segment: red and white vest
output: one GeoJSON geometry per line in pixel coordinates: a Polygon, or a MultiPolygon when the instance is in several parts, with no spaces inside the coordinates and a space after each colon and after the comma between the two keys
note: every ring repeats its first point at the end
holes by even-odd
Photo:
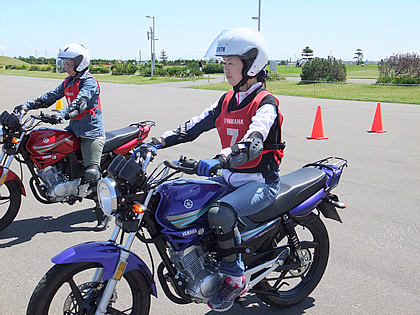
{"type": "MultiPolygon", "coordinates": [[[[242,140],[249,128],[252,118],[256,113],[261,102],[264,97],[272,94],[267,91],[262,91],[256,95],[256,96],[248,105],[241,109],[229,112],[228,109],[228,105],[231,99],[234,95],[234,90],[228,91],[222,104],[222,109],[220,114],[215,123],[222,145],[222,149],[229,147],[242,140]]],[[[274,157],[279,165],[280,163],[280,159],[283,158],[284,154],[282,149],[278,149],[272,150],[268,149],[264,149],[260,155],[255,159],[247,162],[236,168],[237,169],[248,169],[256,167],[261,161],[263,154],[267,154],[269,152],[274,152],[274,157]]],[[[281,129],[283,118],[278,106],[280,102],[276,98],[277,104],[279,121],[281,129]]],[[[264,147],[269,148],[271,144],[264,142],[264,147]]],[[[281,136],[281,130],[279,130],[280,134],[281,136]]]]}
{"type": "MultiPolygon", "coordinates": [[[[74,101],[79,93],[80,89],[79,86],[81,81],[80,79],[76,79],[74,84],[70,86],[67,86],[68,79],[66,77],[64,84],[65,88],[64,90],[64,94],[68,104],[69,105],[74,101]]],[[[98,95],[98,103],[94,108],[85,110],[85,111],[77,116],[70,120],[78,120],[84,118],[87,113],[91,115],[96,116],[95,109],[99,108],[102,113],[100,98],[98,95]]],[[[95,77],[95,79],[97,82],[99,90],[100,92],[100,87],[98,82],[95,77]]],[[[86,74],[90,76],[92,75],[88,74],[86,74]]]]}

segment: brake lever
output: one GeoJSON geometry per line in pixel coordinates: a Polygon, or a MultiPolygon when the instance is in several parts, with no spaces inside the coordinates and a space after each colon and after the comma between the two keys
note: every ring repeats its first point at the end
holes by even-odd
{"type": "Polygon", "coordinates": [[[172,161],[166,160],[162,163],[164,163],[164,165],[177,171],[192,175],[195,174],[196,170],[196,165],[186,167],[172,161]]]}

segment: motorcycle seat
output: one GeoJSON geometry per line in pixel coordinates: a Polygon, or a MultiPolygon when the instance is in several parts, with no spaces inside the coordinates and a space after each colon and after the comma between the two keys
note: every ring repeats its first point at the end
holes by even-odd
{"type": "Polygon", "coordinates": [[[250,220],[256,223],[260,223],[265,222],[280,216],[297,206],[306,200],[312,195],[322,189],[325,185],[327,178],[326,174],[322,170],[314,168],[306,167],[280,177],[280,190],[274,203],[255,214],[248,216],[250,220]]]}
{"type": "Polygon", "coordinates": [[[103,150],[104,153],[112,151],[117,148],[132,140],[136,138],[140,135],[140,129],[137,127],[133,126],[129,126],[124,128],[112,131],[106,132],[105,134],[106,138],[103,150]]]}

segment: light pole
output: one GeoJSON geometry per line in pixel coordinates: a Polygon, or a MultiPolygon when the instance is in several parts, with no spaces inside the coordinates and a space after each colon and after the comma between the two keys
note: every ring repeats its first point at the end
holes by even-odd
{"type": "MultiPolygon", "coordinates": [[[[146,18],[152,18],[153,20],[153,25],[154,26],[150,27],[150,31],[151,49],[151,76],[153,79],[153,73],[155,65],[155,17],[153,16],[146,16],[146,18]]],[[[149,31],[148,34],[149,36],[149,31]]]]}
{"type": "Polygon", "coordinates": [[[260,31],[260,27],[261,15],[261,0],[259,0],[259,6],[258,13],[258,17],[252,17],[252,19],[257,20],[258,20],[258,31],[260,31]]]}

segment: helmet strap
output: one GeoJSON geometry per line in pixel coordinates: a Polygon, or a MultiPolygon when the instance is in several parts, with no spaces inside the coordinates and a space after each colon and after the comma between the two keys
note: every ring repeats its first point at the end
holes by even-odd
{"type": "Polygon", "coordinates": [[[243,85],[247,84],[248,80],[252,78],[247,74],[251,66],[255,59],[255,57],[250,58],[252,59],[247,59],[241,58],[242,64],[243,62],[242,74],[242,78],[240,82],[235,86],[234,85],[234,90],[237,94],[239,91],[240,87],[245,86],[243,85]]]}
{"type": "Polygon", "coordinates": [[[245,76],[243,75],[242,79],[235,87],[234,85],[234,89],[235,93],[238,93],[240,88],[241,87],[247,84],[248,80],[250,77],[246,75],[245,76]]]}

